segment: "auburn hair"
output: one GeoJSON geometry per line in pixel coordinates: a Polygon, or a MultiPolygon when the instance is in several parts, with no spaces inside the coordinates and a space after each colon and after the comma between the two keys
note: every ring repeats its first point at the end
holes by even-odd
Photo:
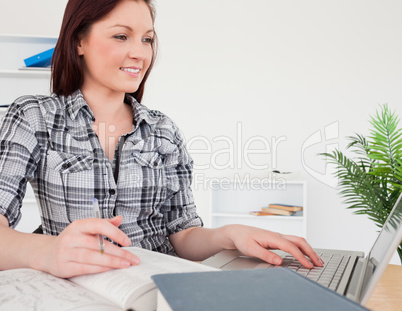
{"type": "MultiPolygon", "coordinates": [[[[112,11],[121,0],[69,0],[66,6],[59,36],[53,53],[52,62],[51,84],[52,92],[58,95],[68,96],[77,90],[82,87],[84,80],[82,62],[77,50],[78,45],[80,41],[89,31],[91,26],[112,11]]],[[[150,73],[156,58],[156,33],[152,45],[153,55],[150,65],[145,75],[136,92],[130,94],[140,103],[144,93],[145,83],[150,73]]],[[[153,22],[155,19],[155,11],[151,0],[132,0],[135,1],[143,1],[148,5],[153,22]]]]}

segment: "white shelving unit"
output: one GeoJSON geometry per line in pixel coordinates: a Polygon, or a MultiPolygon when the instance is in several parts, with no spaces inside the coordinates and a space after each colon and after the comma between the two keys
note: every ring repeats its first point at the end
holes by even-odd
{"type": "Polygon", "coordinates": [[[42,36],[22,36],[0,34],[0,98],[1,100],[0,105],[11,104],[18,96],[29,94],[50,94],[50,71],[48,68],[38,69],[25,69],[24,59],[54,47],[58,38],[42,36]]]}
{"type": "MultiPolygon", "coordinates": [[[[58,38],[45,36],[32,36],[0,34],[0,105],[8,105],[21,95],[50,94],[50,70],[47,68],[40,69],[36,68],[32,69],[24,69],[25,65],[23,60],[31,56],[49,49],[55,46],[58,38]]],[[[37,228],[40,223],[40,217],[33,191],[28,183],[22,209],[22,219],[16,229],[24,232],[31,232],[37,228]]],[[[0,108],[0,120],[4,115],[7,108],[0,108]]]]}
{"type": "Polygon", "coordinates": [[[218,227],[229,224],[241,224],[248,225],[282,233],[301,236],[306,238],[306,228],[307,224],[306,213],[307,209],[306,198],[306,183],[302,181],[270,182],[269,185],[266,181],[261,183],[255,182],[242,182],[232,181],[223,183],[215,182],[211,184],[211,207],[210,218],[211,227],[218,227]],[[248,214],[251,211],[257,211],[273,203],[289,204],[297,206],[303,206],[303,212],[301,216],[256,216],[248,214]]]}

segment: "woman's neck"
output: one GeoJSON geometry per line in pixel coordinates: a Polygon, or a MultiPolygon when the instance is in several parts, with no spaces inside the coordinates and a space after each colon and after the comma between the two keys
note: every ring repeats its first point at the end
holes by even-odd
{"type": "Polygon", "coordinates": [[[106,94],[101,92],[90,92],[83,89],[81,91],[83,95],[85,100],[94,114],[96,121],[110,122],[117,121],[122,118],[122,114],[126,114],[127,108],[124,102],[125,93],[110,93],[106,94]]]}
{"type": "Polygon", "coordinates": [[[133,122],[132,106],[124,104],[124,93],[109,94],[85,92],[85,90],[81,90],[85,100],[86,100],[95,117],[95,121],[93,124],[93,128],[99,139],[101,145],[108,159],[113,159],[116,146],[120,137],[125,134],[130,132],[132,130],[133,122]]]}

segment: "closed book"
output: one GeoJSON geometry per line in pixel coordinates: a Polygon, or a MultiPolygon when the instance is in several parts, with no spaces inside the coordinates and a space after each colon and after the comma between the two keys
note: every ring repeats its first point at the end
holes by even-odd
{"type": "Polygon", "coordinates": [[[289,269],[283,268],[273,268],[269,269],[233,270],[206,272],[184,273],[157,275],[151,277],[158,288],[157,311],[203,311],[207,310],[232,311],[267,311],[288,311],[292,310],[305,311],[319,310],[334,311],[348,311],[369,310],[362,306],[304,277],[289,269]]]}
{"type": "Polygon", "coordinates": [[[275,214],[263,212],[261,211],[250,211],[249,213],[250,215],[259,216],[270,216],[275,215],[275,214]]]}
{"type": "Polygon", "coordinates": [[[24,62],[27,67],[47,67],[51,65],[51,61],[54,49],[55,48],[51,48],[51,49],[45,51],[38,54],[32,56],[28,58],[24,59],[24,62]]]}
{"type": "Polygon", "coordinates": [[[265,207],[261,209],[262,212],[275,214],[278,215],[285,215],[290,216],[294,214],[295,212],[285,210],[281,209],[265,207]]]}
{"type": "Polygon", "coordinates": [[[295,212],[303,210],[303,207],[299,206],[289,205],[283,204],[279,204],[275,203],[277,204],[269,204],[268,207],[271,208],[283,209],[284,210],[295,212]]]}

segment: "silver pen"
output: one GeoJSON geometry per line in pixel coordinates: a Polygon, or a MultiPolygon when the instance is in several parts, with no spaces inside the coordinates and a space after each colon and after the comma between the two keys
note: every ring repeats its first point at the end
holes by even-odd
{"type": "MultiPolygon", "coordinates": [[[[100,216],[100,212],[99,208],[98,201],[95,197],[93,200],[93,205],[94,217],[97,218],[101,218],[100,216]]],[[[104,238],[102,234],[98,234],[98,241],[100,253],[103,255],[104,253],[104,238]]]]}

